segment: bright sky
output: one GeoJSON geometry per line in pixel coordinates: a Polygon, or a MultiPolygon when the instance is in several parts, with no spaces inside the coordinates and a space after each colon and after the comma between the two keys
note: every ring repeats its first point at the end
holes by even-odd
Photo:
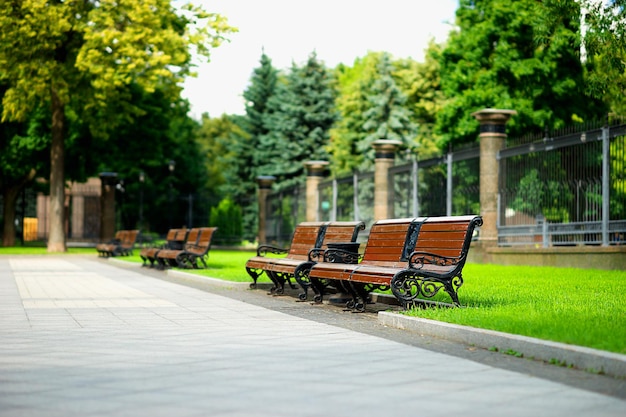
{"type": "Polygon", "coordinates": [[[231,25],[239,29],[238,33],[230,35],[230,41],[213,50],[210,63],[197,67],[198,77],[186,81],[183,96],[189,100],[192,107],[191,116],[199,119],[201,114],[206,112],[212,117],[218,117],[224,114],[244,114],[243,93],[248,85],[254,69],[259,67],[263,49],[272,62],[274,67],[281,70],[289,68],[292,63],[303,65],[313,51],[330,69],[341,63],[351,66],[356,58],[363,57],[370,51],[376,52],[383,51],[391,53],[394,58],[412,58],[421,62],[429,39],[434,38],[440,42],[445,40],[452,27],[458,0],[325,0],[309,1],[287,0],[196,0],[195,4],[202,4],[207,11],[219,13],[227,17],[231,25]]]}

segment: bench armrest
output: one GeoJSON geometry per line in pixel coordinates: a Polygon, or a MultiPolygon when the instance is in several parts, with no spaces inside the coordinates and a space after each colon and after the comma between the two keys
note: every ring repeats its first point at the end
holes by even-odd
{"type": "Polygon", "coordinates": [[[318,262],[322,260],[324,258],[324,254],[325,250],[320,248],[314,248],[309,251],[308,256],[308,260],[312,262],[318,262]]]}
{"type": "Polygon", "coordinates": [[[277,254],[283,254],[288,253],[288,249],[282,248],[277,247],[269,245],[262,245],[257,248],[257,256],[264,256],[268,253],[277,254]]]}
{"type": "Polygon", "coordinates": [[[352,264],[356,264],[361,260],[362,256],[358,253],[351,251],[346,251],[346,250],[331,248],[333,249],[326,249],[323,254],[324,262],[347,263],[352,264]]]}
{"type": "Polygon", "coordinates": [[[449,257],[427,252],[415,251],[417,252],[412,252],[409,258],[409,268],[416,269],[420,269],[426,264],[442,266],[451,266],[456,265],[460,262],[462,258],[458,257],[449,257]]]}

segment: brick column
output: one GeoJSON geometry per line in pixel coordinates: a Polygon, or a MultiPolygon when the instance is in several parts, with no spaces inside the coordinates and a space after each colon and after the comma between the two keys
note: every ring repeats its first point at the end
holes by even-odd
{"type": "Polygon", "coordinates": [[[258,243],[261,244],[267,243],[266,225],[267,211],[267,197],[271,190],[273,184],[276,178],[273,176],[259,176],[257,179],[257,183],[259,188],[258,193],[258,243]]]}
{"type": "Polygon", "coordinates": [[[99,174],[101,182],[101,191],[100,204],[101,208],[100,219],[100,241],[106,241],[112,239],[115,234],[115,188],[118,181],[116,172],[103,172],[99,174]]]}
{"type": "Polygon", "coordinates": [[[484,223],[480,230],[479,241],[485,246],[496,246],[498,234],[497,229],[497,200],[499,184],[499,162],[496,154],[505,147],[506,131],[506,124],[512,115],[518,114],[515,110],[484,109],[471,114],[480,122],[480,208],[484,223]]]}
{"type": "Polygon", "coordinates": [[[375,164],[374,185],[375,189],[374,196],[374,220],[379,220],[393,218],[393,203],[390,198],[390,190],[391,186],[388,172],[389,168],[393,167],[395,158],[395,154],[402,142],[395,140],[380,139],[373,143],[375,151],[375,164]]]}
{"type": "Polygon", "coordinates": [[[313,160],[315,161],[308,161],[304,163],[307,172],[306,187],[306,221],[319,221],[319,185],[324,177],[326,169],[329,164],[327,161],[313,160]]]}

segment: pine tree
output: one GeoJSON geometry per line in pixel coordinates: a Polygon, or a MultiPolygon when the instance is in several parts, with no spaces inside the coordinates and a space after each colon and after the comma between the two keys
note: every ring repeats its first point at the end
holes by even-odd
{"type": "Polygon", "coordinates": [[[406,105],[407,97],[399,88],[392,75],[393,68],[389,54],[383,53],[377,67],[379,76],[373,85],[373,95],[369,96],[370,108],[362,114],[365,120],[363,128],[368,134],[357,144],[357,150],[365,155],[364,168],[373,167],[374,157],[373,143],[380,139],[398,140],[405,146],[413,145],[417,130],[417,126],[411,119],[411,114],[406,105]]]}
{"type": "Polygon", "coordinates": [[[363,140],[368,133],[362,128],[366,120],[363,115],[371,106],[367,98],[372,94],[372,86],[378,75],[376,68],[382,54],[370,52],[365,57],[356,59],[352,67],[341,65],[335,69],[335,76],[337,80],[337,99],[336,103],[339,119],[333,126],[330,132],[331,138],[327,149],[331,155],[331,170],[335,176],[348,175],[362,166],[364,157],[357,149],[357,144],[363,140]]]}
{"type": "Polygon", "coordinates": [[[283,83],[279,83],[275,95],[271,97],[268,103],[268,111],[264,120],[268,133],[263,136],[257,153],[259,157],[259,175],[273,175],[277,177],[277,187],[287,187],[303,181],[304,162],[308,160],[329,159],[325,147],[329,140],[329,130],[336,118],[334,107],[335,94],[333,88],[333,77],[322,62],[318,60],[316,54],[312,53],[304,66],[300,67],[293,64],[283,83]]]}

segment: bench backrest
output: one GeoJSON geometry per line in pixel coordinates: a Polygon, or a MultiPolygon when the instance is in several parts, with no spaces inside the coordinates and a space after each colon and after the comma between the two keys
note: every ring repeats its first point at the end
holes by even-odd
{"type": "Polygon", "coordinates": [[[475,227],[482,225],[482,220],[480,216],[468,215],[467,216],[435,217],[428,218],[421,224],[417,240],[414,249],[415,251],[431,253],[443,256],[459,258],[466,255],[470,245],[473,231],[475,227]]]}
{"type": "Polygon", "coordinates": [[[200,236],[201,228],[193,228],[188,231],[185,242],[184,249],[186,250],[189,248],[191,248],[196,245],[200,236]]]}
{"type": "Polygon", "coordinates": [[[188,252],[201,255],[207,253],[210,248],[213,235],[217,231],[218,227],[204,227],[199,229],[199,236],[197,240],[195,245],[192,246],[190,245],[186,248],[188,252]]]}
{"type": "Polygon", "coordinates": [[[298,259],[307,260],[309,251],[314,248],[320,248],[324,239],[324,235],[328,224],[327,222],[302,222],[296,226],[288,252],[287,257],[291,259],[298,259]]]}
{"type": "Polygon", "coordinates": [[[396,219],[380,220],[374,223],[370,231],[361,263],[389,267],[400,267],[408,265],[408,257],[413,249],[419,229],[420,225],[426,218],[404,218],[402,219],[396,219]]]}
{"type": "Polygon", "coordinates": [[[122,246],[125,248],[132,248],[134,245],[136,241],[137,237],[139,233],[139,230],[126,230],[123,238],[122,239],[122,246]]]}
{"type": "Polygon", "coordinates": [[[356,242],[360,231],[365,229],[365,223],[361,221],[343,221],[345,222],[338,221],[327,223],[326,227],[322,227],[320,234],[322,234],[322,242],[320,248],[326,249],[328,243],[356,242]]]}
{"type": "Polygon", "coordinates": [[[185,228],[180,228],[182,229],[174,229],[174,233],[172,238],[170,240],[169,236],[167,239],[168,241],[179,242],[184,242],[186,241],[189,230],[185,228]]]}
{"type": "Polygon", "coordinates": [[[176,240],[175,237],[176,239],[177,233],[182,229],[169,229],[166,236],[166,241],[170,241],[169,242],[176,240]]]}

